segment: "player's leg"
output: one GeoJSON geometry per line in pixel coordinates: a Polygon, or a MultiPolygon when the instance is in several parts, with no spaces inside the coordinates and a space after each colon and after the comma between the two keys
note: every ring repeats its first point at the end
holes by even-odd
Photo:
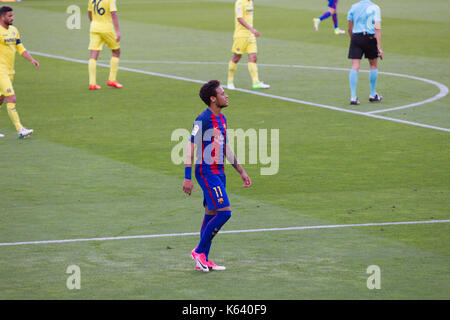
{"type": "Polygon", "coordinates": [[[119,66],[120,48],[119,49],[113,50],[112,51],[112,56],[110,62],[110,72],[108,82],[107,81],[108,86],[111,86],[117,88],[121,88],[124,86],[118,82],[117,77],[118,70],[119,66]]]}
{"type": "Polygon", "coordinates": [[[7,107],[7,111],[9,116],[15,127],[18,134],[18,138],[24,138],[31,135],[34,131],[33,129],[28,129],[23,126],[20,121],[20,119],[18,113],[16,109],[16,96],[13,94],[14,95],[6,96],[7,107]]]}
{"type": "Polygon", "coordinates": [[[7,111],[10,118],[15,127],[17,132],[21,132],[20,131],[23,127],[20,121],[20,118],[16,109],[16,96],[13,94],[5,97],[7,104],[7,111]]]}
{"type": "Polygon", "coordinates": [[[259,77],[257,65],[257,53],[253,52],[254,53],[248,53],[248,68],[252,81],[253,85],[254,84],[259,82],[259,77]]]}
{"type": "MultiPolygon", "coordinates": [[[[206,226],[201,236],[201,238],[196,250],[197,253],[205,253],[205,259],[208,253],[209,255],[209,250],[213,239],[223,226],[231,217],[231,210],[230,206],[220,208],[216,210],[217,213],[211,219],[206,226]]],[[[221,191],[224,192],[226,191],[221,191]]]]}
{"type": "Polygon", "coordinates": [[[378,60],[379,59],[375,58],[373,59],[369,59],[370,71],[369,77],[370,87],[370,92],[369,101],[372,102],[378,102],[382,100],[382,96],[381,96],[376,92],[376,88],[378,76],[378,60]]]}
{"type": "Polygon", "coordinates": [[[243,54],[247,52],[248,40],[248,38],[243,37],[245,38],[234,38],[233,41],[233,47],[231,48],[231,52],[233,52],[233,56],[228,64],[228,81],[227,88],[231,90],[235,89],[234,82],[234,74],[236,71],[238,62],[241,60],[243,54]]]}
{"type": "Polygon", "coordinates": [[[320,22],[327,19],[335,12],[333,6],[333,4],[334,0],[329,0],[328,9],[328,10],[323,13],[322,16],[313,19],[313,22],[315,30],[318,31],[319,26],[320,22]]]}
{"type": "Polygon", "coordinates": [[[332,16],[334,27],[334,33],[337,35],[341,34],[345,34],[345,31],[340,29],[339,29],[338,25],[337,8],[337,3],[338,1],[336,0],[333,4],[331,8],[330,7],[330,12],[332,16]]]}
{"type": "MultiPolygon", "coordinates": [[[[200,239],[208,224],[211,220],[212,219],[216,216],[217,212],[216,210],[209,210],[206,204],[206,200],[204,198],[204,202],[203,202],[205,210],[204,216],[200,232],[200,239]]],[[[210,262],[208,257],[210,249],[212,242],[210,242],[210,243],[206,250],[205,255],[208,267],[211,268],[215,265],[212,261],[210,262]]],[[[202,269],[198,266],[196,266],[196,269],[198,270],[202,269]]]]}
{"type": "Polygon", "coordinates": [[[234,76],[237,69],[237,65],[243,55],[234,53],[233,56],[228,65],[228,73],[227,88],[231,90],[233,90],[235,89],[234,82],[234,76]]]}
{"type": "Polygon", "coordinates": [[[97,61],[99,54],[103,47],[104,41],[99,33],[90,33],[90,41],[88,49],[90,50],[90,58],[88,63],[89,81],[89,90],[98,90],[102,88],[97,84],[96,75],[96,71],[97,61]]]}
{"type": "Polygon", "coordinates": [[[90,53],[90,58],[88,63],[89,79],[89,89],[92,90],[98,90],[102,88],[97,84],[96,75],[96,71],[97,61],[100,51],[98,50],[91,50],[90,53]]]}
{"type": "Polygon", "coordinates": [[[358,74],[360,66],[360,59],[352,59],[352,66],[349,75],[349,82],[351,94],[351,100],[350,104],[354,105],[358,105],[359,103],[356,92],[358,79],[358,74]]]}
{"type": "Polygon", "coordinates": [[[112,87],[119,88],[123,87],[117,80],[117,76],[119,65],[119,60],[121,52],[119,43],[116,41],[117,37],[115,32],[110,32],[103,35],[106,44],[112,51],[112,56],[110,62],[110,71],[108,80],[107,84],[112,87]]]}
{"type": "MultiPolygon", "coordinates": [[[[208,224],[217,214],[217,210],[209,210],[206,204],[206,200],[204,200],[204,204],[205,212],[201,228],[200,233],[200,240],[208,224]]],[[[206,260],[208,260],[208,257],[211,243],[210,241],[210,245],[206,248],[205,252],[206,260]]]]}
{"type": "Polygon", "coordinates": [[[209,221],[203,231],[198,246],[190,253],[196,262],[198,267],[205,272],[209,271],[209,265],[206,259],[206,256],[209,252],[212,240],[222,227],[229,219],[231,216],[231,210],[224,183],[218,175],[212,175],[207,177],[199,178],[197,180],[203,191],[205,200],[207,207],[208,213],[217,213],[209,221]]]}
{"type": "Polygon", "coordinates": [[[31,135],[34,131],[31,129],[27,129],[21,124],[19,115],[16,108],[16,98],[12,84],[13,82],[13,74],[6,74],[2,73],[0,76],[0,91],[6,100],[8,116],[14,125],[18,134],[18,137],[21,138],[31,135]]]}
{"type": "Polygon", "coordinates": [[[243,46],[245,46],[244,42],[246,38],[234,38],[233,43],[232,50],[233,56],[228,65],[228,75],[227,88],[231,90],[235,89],[234,82],[234,75],[237,69],[237,65],[241,58],[243,53],[243,46]]]}
{"type": "Polygon", "coordinates": [[[370,89],[369,102],[378,102],[382,100],[382,96],[376,93],[376,88],[378,76],[378,51],[377,40],[375,36],[367,36],[366,39],[366,44],[365,57],[368,58],[370,67],[369,81],[370,83],[370,89]]]}
{"type": "MultiPolygon", "coordinates": [[[[200,231],[200,240],[206,227],[211,219],[215,217],[216,213],[216,210],[209,210],[206,204],[206,200],[204,197],[203,204],[205,211],[203,220],[202,225],[200,231]]],[[[195,247],[191,252],[191,256],[195,261],[199,258],[198,254],[195,247]]],[[[210,247],[210,245],[206,253],[204,253],[205,259],[205,260],[204,264],[209,267],[208,264],[208,255],[210,247]]],[[[202,269],[199,265],[199,263],[197,263],[196,268],[198,270],[202,270],[202,269]]]]}
{"type": "Polygon", "coordinates": [[[349,73],[349,81],[351,97],[350,102],[351,105],[359,105],[360,103],[357,97],[356,90],[357,89],[358,75],[360,64],[363,54],[363,48],[364,42],[363,44],[364,39],[360,38],[363,36],[359,35],[353,34],[351,40],[349,48],[348,58],[352,60],[352,65],[351,69],[349,73]]]}
{"type": "Polygon", "coordinates": [[[259,75],[257,63],[256,42],[255,43],[255,47],[252,51],[254,52],[248,54],[248,68],[250,75],[252,79],[252,88],[255,89],[265,89],[270,88],[270,85],[266,84],[259,79],[259,75]]]}

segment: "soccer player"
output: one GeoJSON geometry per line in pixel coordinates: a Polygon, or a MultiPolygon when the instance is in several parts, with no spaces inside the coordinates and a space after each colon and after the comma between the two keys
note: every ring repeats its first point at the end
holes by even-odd
{"type": "Polygon", "coordinates": [[[378,57],[383,58],[383,52],[381,46],[381,15],[379,6],[373,3],[369,0],[362,0],[352,5],[348,13],[348,30],[351,40],[349,50],[348,58],[352,60],[352,67],[349,76],[349,80],[351,95],[350,105],[359,105],[360,103],[357,97],[356,93],[358,77],[358,73],[361,59],[363,55],[369,60],[370,70],[369,80],[370,82],[370,89],[369,102],[378,102],[382,100],[382,96],[376,93],[376,87],[378,75],[378,57]]]}
{"type": "Polygon", "coordinates": [[[266,84],[259,80],[257,64],[257,48],[256,37],[260,37],[260,32],[253,27],[253,17],[254,9],[253,0],[236,0],[235,5],[235,27],[233,39],[234,40],[232,48],[233,56],[229,63],[228,72],[228,83],[227,85],[228,89],[236,89],[233,83],[234,79],[234,75],[237,68],[237,64],[244,53],[248,53],[248,68],[252,81],[252,89],[265,89],[270,87],[270,85],[266,84]]]}
{"type": "Polygon", "coordinates": [[[337,5],[339,0],[328,0],[328,9],[322,16],[318,18],[314,18],[313,21],[315,30],[318,31],[319,26],[320,22],[332,16],[333,21],[334,25],[334,33],[337,35],[346,33],[344,32],[346,31],[339,29],[338,24],[337,9],[337,5]]]}
{"type": "Polygon", "coordinates": [[[21,41],[18,29],[13,26],[14,16],[13,8],[6,6],[2,6],[0,9],[0,96],[0,108],[5,99],[7,103],[7,112],[17,131],[19,138],[23,138],[32,134],[35,130],[25,128],[21,123],[16,107],[16,96],[12,85],[15,72],[14,67],[16,51],[23,57],[34,65],[38,70],[39,64],[30,54],[25,48],[21,41]]]}
{"type": "Polygon", "coordinates": [[[116,88],[122,88],[123,86],[116,79],[119,65],[120,49],[120,45],[119,44],[121,37],[117,13],[116,0],[89,0],[88,11],[88,15],[91,22],[90,29],[90,42],[89,47],[90,53],[90,57],[88,65],[89,75],[89,90],[97,90],[101,89],[96,80],[96,65],[99,54],[105,43],[112,51],[112,56],[110,62],[110,70],[109,79],[106,85],[116,88]]]}
{"type": "Polygon", "coordinates": [[[238,162],[236,157],[227,140],[227,120],[221,111],[228,106],[228,97],[221,86],[219,80],[211,80],[202,86],[199,93],[201,99],[208,106],[196,119],[187,149],[185,165],[185,178],[183,184],[183,191],[190,195],[194,188],[191,178],[191,170],[194,159],[194,152],[197,147],[197,160],[195,166],[195,177],[203,192],[203,204],[205,212],[200,234],[200,241],[197,247],[191,251],[191,256],[195,261],[198,269],[204,272],[208,272],[210,268],[217,271],[225,270],[225,266],[218,266],[208,257],[213,238],[231,216],[231,209],[226,190],[226,178],[224,170],[225,156],[240,175],[244,183],[243,187],[250,187],[252,183],[242,166],[238,162]]]}

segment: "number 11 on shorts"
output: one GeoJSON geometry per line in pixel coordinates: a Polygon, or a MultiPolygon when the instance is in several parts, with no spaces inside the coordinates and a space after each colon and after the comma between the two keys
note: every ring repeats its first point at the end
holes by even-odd
{"type": "Polygon", "coordinates": [[[224,197],[223,196],[220,186],[215,187],[213,188],[217,196],[217,198],[219,198],[219,194],[220,192],[220,197],[224,197]]]}

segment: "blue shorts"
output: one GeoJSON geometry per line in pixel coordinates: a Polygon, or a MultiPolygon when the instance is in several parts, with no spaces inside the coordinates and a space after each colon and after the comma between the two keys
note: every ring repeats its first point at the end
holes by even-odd
{"type": "Polygon", "coordinates": [[[226,175],[208,175],[201,178],[200,175],[196,175],[196,179],[203,191],[204,198],[203,201],[203,206],[207,206],[208,210],[215,210],[231,206],[225,189],[226,185],[226,175]]]}
{"type": "Polygon", "coordinates": [[[336,9],[336,8],[338,1],[339,0],[328,0],[328,7],[331,8],[336,9]]]}

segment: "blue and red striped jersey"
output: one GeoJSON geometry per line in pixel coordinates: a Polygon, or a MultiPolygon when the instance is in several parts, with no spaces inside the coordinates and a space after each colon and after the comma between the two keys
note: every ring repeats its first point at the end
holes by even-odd
{"type": "Polygon", "coordinates": [[[215,115],[207,108],[196,118],[191,135],[191,142],[195,143],[197,147],[197,158],[195,168],[195,173],[201,177],[211,174],[217,175],[220,174],[225,174],[224,167],[226,155],[227,133],[227,120],[223,114],[215,115]]]}

